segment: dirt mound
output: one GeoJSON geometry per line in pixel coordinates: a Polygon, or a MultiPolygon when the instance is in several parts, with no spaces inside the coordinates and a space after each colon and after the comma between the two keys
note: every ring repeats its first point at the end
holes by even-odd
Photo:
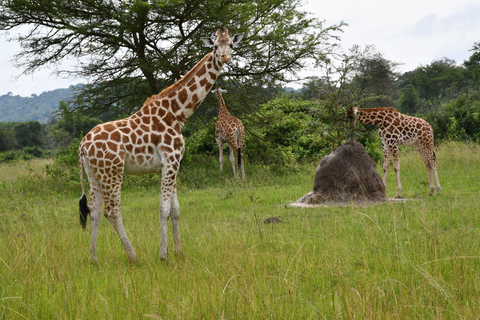
{"type": "Polygon", "coordinates": [[[298,200],[295,204],[307,204],[336,203],[358,202],[359,203],[387,201],[385,187],[381,178],[375,168],[374,163],[368,155],[363,145],[356,141],[349,141],[339,147],[333,152],[323,158],[316,170],[314,181],[313,190],[298,200]]]}

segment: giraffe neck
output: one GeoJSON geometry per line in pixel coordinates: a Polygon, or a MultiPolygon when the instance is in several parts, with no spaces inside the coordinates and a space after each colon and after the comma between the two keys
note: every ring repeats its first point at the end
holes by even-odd
{"type": "Polygon", "coordinates": [[[395,109],[391,108],[363,108],[358,110],[357,117],[357,121],[361,123],[368,124],[377,125],[381,127],[385,125],[391,123],[392,118],[396,117],[399,112],[395,109]],[[391,115],[387,118],[387,115],[391,115]]]}
{"type": "MultiPolygon", "coordinates": [[[[221,71],[223,65],[213,52],[209,53],[203,58],[186,74],[178,81],[158,94],[153,96],[147,100],[140,111],[144,112],[144,109],[157,108],[167,109],[174,114],[178,122],[184,124],[194,113],[205,98],[212,87],[221,71]]],[[[149,113],[156,114],[155,109],[149,113]]]]}
{"type": "Polygon", "coordinates": [[[215,93],[216,96],[219,104],[219,116],[229,115],[229,113],[226,107],[226,105],[221,92],[218,89],[215,93]]]}

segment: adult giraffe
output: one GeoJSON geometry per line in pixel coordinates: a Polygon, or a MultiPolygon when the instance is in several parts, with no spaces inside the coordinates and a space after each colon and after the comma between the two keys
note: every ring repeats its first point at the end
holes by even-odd
{"type": "Polygon", "coordinates": [[[91,218],[91,239],[90,256],[93,262],[97,262],[97,236],[102,206],[104,202],[104,213],[118,234],[130,261],[136,261],[137,257],[123,226],[120,209],[121,187],[124,174],[138,175],[155,172],[161,172],[160,226],[161,230],[160,258],[167,259],[167,220],[171,217],[175,252],[181,252],[179,229],[179,206],[176,189],[176,177],[184,151],[185,142],[181,132],[184,123],[190,118],[207,95],[221,71],[223,65],[230,60],[233,45],[241,41],[243,34],[238,34],[231,38],[226,28],[223,34],[217,29],[216,39],[208,37],[201,38],[205,45],[214,48],[184,76],[177,82],[160,93],[149,98],[138,112],[127,118],[98,125],[85,136],[79,145],[79,160],[82,196],[79,202],[81,226],[85,228],[88,214],[91,218]],[[87,174],[90,186],[90,206],[88,206],[83,183],[83,166],[87,174]]]}
{"type": "Polygon", "coordinates": [[[383,145],[384,159],[383,167],[384,171],[383,181],[386,188],[388,171],[390,162],[390,156],[393,156],[393,163],[396,174],[397,186],[397,197],[401,198],[400,166],[398,159],[398,147],[401,145],[414,146],[420,154],[426,166],[429,175],[430,195],[433,195],[435,188],[433,178],[435,178],[437,194],[440,194],[441,190],[437,172],[437,163],[434,148],[434,136],[432,127],[423,119],[402,114],[393,108],[361,108],[353,107],[347,111],[346,116],[361,123],[370,124],[379,126],[379,134],[383,145]]]}

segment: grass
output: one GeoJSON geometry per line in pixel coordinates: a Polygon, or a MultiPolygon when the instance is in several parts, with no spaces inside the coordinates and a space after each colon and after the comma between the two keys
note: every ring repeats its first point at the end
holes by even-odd
{"type": "MultiPolygon", "coordinates": [[[[228,170],[222,175],[212,172],[218,183],[204,188],[191,188],[180,180],[181,234],[184,256],[171,255],[168,264],[159,260],[159,188],[126,188],[123,193],[122,205],[124,224],[139,258],[139,265],[129,265],[117,235],[104,218],[99,229],[99,266],[89,264],[89,230],[83,232],[79,227],[77,203],[81,187],[58,189],[41,173],[42,162],[19,163],[0,166],[0,319],[93,318],[118,319],[253,319],[290,319],[411,318],[474,319],[480,314],[480,213],[478,209],[480,146],[448,142],[437,148],[442,196],[428,197],[428,174],[415,150],[403,149],[400,158],[403,196],[411,201],[386,203],[367,207],[355,206],[319,208],[292,208],[285,206],[310,191],[316,164],[305,165],[301,170],[280,175],[246,166],[248,179],[245,183],[231,179],[228,170]],[[263,220],[270,216],[280,217],[284,223],[264,225],[263,220]]],[[[387,196],[395,197],[395,176],[392,169],[388,181],[387,196]]],[[[173,252],[172,236],[169,232],[169,250],[173,252]]]]}

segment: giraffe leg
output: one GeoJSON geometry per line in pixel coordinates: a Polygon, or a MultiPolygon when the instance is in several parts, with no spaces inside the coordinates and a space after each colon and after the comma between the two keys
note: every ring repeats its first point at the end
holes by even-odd
{"type": "Polygon", "coordinates": [[[90,256],[91,263],[98,264],[97,253],[97,247],[98,229],[101,218],[101,213],[103,201],[103,190],[99,181],[93,172],[90,166],[88,161],[84,161],[85,169],[88,177],[90,189],[90,203],[89,207],[90,211],[91,233],[90,256]]]}
{"type": "Polygon", "coordinates": [[[95,183],[90,183],[91,194],[90,197],[90,211],[91,233],[90,258],[93,263],[98,264],[97,255],[97,246],[98,228],[101,218],[101,212],[103,200],[103,192],[100,185],[92,185],[95,183]]]}
{"type": "Polygon", "coordinates": [[[436,164],[433,168],[434,178],[435,178],[437,194],[440,195],[441,193],[441,188],[438,176],[436,164]]]}
{"type": "Polygon", "coordinates": [[[219,157],[220,171],[223,171],[223,165],[224,161],[223,152],[223,143],[221,139],[220,138],[216,138],[216,142],[219,149],[219,157]]]}
{"type": "MultiPolygon", "coordinates": [[[[161,232],[160,251],[160,257],[163,261],[168,259],[168,240],[167,236],[168,218],[170,217],[172,206],[172,200],[173,194],[175,187],[176,176],[176,172],[177,171],[173,170],[171,163],[166,162],[162,164],[161,198],[160,205],[160,228],[161,232]]],[[[175,212],[176,217],[176,221],[172,223],[173,228],[178,230],[178,222],[179,208],[177,213],[175,212]]],[[[178,202],[176,199],[173,205],[175,207],[174,212],[178,206],[178,202]]],[[[179,234],[176,234],[178,237],[179,239],[179,234]]],[[[167,157],[164,158],[168,159],[167,157]]],[[[175,240],[175,234],[174,237],[175,240]]]]}
{"type": "Polygon", "coordinates": [[[176,191],[176,187],[172,192],[170,217],[171,217],[174,242],[175,253],[180,254],[182,250],[181,247],[180,237],[179,230],[179,221],[180,209],[176,191]]]}
{"type": "Polygon", "coordinates": [[[234,150],[236,150],[236,148],[231,148],[233,147],[229,145],[229,159],[232,165],[232,167],[234,178],[238,177],[237,176],[235,166],[236,168],[235,161],[234,150]]]}
{"type": "Polygon", "coordinates": [[[383,170],[384,170],[383,181],[386,190],[387,183],[387,179],[390,162],[390,155],[388,146],[385,144],[384,143],[383,148],[384,157],[383,170]]]}
{"type": "Polygon", "coordinates": [[[400,198],[401,198],[401,189],[400,172],[400,168],[398,154],[398,149],[397,147],[393,147],[392,146],[391,151],[393,158],[393,164],[395,171],[396,175],[397,187],[397,197],[400,198]]]}
{"type": "Polygon", "coordinates": [[[239,156],[241,160],[240,164],[240,168],[242,179],[245,180],[244,162],[243,156],[240,150],[239,156]]]}
{"type": "Polygon", "coordinates": [[[121,214],[120,193],[105,193],[105,215],[112,225],[116,231],[126,252],[128,258],[130,262],[136,262],[137,260],[136,254],[132,245],[131,244],[124,228],[121,214]]]}

